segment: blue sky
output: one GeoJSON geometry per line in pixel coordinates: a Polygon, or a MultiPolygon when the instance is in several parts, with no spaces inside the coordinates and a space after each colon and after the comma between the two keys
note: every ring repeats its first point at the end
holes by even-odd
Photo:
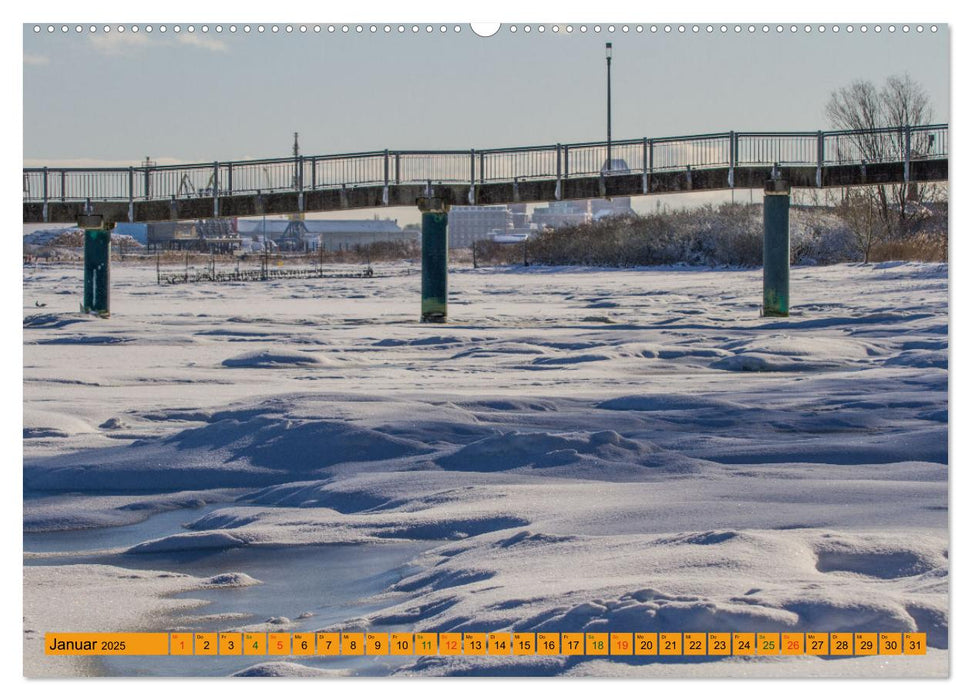
{"type": "Polygon", "coordinates": [[[926,87],[938,121],[949,120],[949,39],[946,24],[936,33],[870,32],[817,32],[763,31],[722,32],[690,31],[635,31],[595,32],[589,22],[587,32],[545,32],[502,29],[492,38],[477,37],[463,23],[461,32],[436,30],[385,34],[381,23],[377,33],[329,31],[299,33],[256,31],[231,33],[226,22],[221,33],[186,32],[144,32],[119,34],[115,22],[111,33],[48,32],[34,33],[31,24],[23,26],[23,155],[26,164],[136,163],[148,155],[159,161],[205,161],[288,155],[293,131],[300,131],[303,153],[351,152],[356,150],[490,147],[605,139],[605,42],[613,41],[613,135],[617,139],[737,130],[812,130],[828,127],[822,108],[832,90],[859,78],[881,83],[887,76],[906,72],[926,87]]]}

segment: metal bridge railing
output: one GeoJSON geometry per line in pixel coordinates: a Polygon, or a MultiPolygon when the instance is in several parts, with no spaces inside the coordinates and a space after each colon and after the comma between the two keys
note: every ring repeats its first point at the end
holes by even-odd
{"type": "Polygon", "coordinates": [[[739,166],[751,166],[768,164],[791,165],[818,165],[819,132],[764,133],[760,132],[736,133],[736,149],[735,164],[739,166]]]}
{"type": "Polygon", "coordinates": [[[349,187],[436,183],[486,183],[680,170],[753,166],[831,166],[948,158],[948,124],[848,131],[786,132],[729,132],[689,136],[613,141],[610,147],[611,166],[607,168],[608,150],[606,142],[597,142],[465,151],[386,151],[198,164],[118,168],[23,168],[23,201],[112,201],[161,200],[314,190],[349,187]]]}
{"type": "Polygon", "coordinates": [[[558,152],[562,149],[555,145],[521,148],[490,149],[477,152],[477,182],[507,182],[515,180],[548,179],[557,177],[558,172],[562,174],[562,154],[560,158],[559,171],[557,162],[558,152]]]}

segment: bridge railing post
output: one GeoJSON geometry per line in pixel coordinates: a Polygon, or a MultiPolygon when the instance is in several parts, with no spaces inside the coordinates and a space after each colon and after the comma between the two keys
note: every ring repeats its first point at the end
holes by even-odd
{"type": "Polygon", "coordinates": [[[400,157],[401,153],[397,152],[395,154],[395,183],[400,184],[401,180],[400,157]]]}
{"type": "Polygon", "coordinates": [[[910,177],[911,145],[911,128],[909,124],[904,127],[904,181],[905,185],[909,185],[910,177]]]}
{"type": "Polygon", "coordinates": [[[737,133],[733,130],[729,132],[729,168],[728,183],[730,188],[734,189],[734,179],[735,169],[737,162],[737,133]]]}
{"type": "Polygon", "coordinates": [[[648,171],[650,175],[653,175],[654,165],[654,139],[652,138],[648,140],[648,171]]]}
{"type": "Polygon", "coordinates": [[[390,171],[390,161],[389,150],[385,149],[383,156],[383,172],[384,186],[388,187],[389,183],[390,171]]]}
{"type": "Polygon", "coordinates": [[[474,205],[476,201],[476,195],[475,191],[476,183],[476,158],[475,149],[470,149],[470,189],[468,197],[468,201],[469,205],[474,205]]]}
{"type": "Polygon", "coordinates": [[[304,156],[297,156],[297,183],[296,183],[298,191],[298,209],[301,213],[305,210],[304,195],[304,156]]]}
{"type": "Polygon", "coordinates": [[[556,144],[556,198],[560,199],[562,195],[562,154],[563,148],[560,144],[556,144]]]}
{"type": "Polygon", "coordinates": [[[134,167],[130,165],[128,175],[128,199],[129,203],[128,210],[128,222],[134,222],[134,167]]]}
{"type": "Polygon", "coordinates": [[[233,193],[233,163],[231,162],[227,164],[227,194],[231,196],[233,193]]]}
{"type": "Polygon", "coordinates": [[[43,169],[43,184],[42,188],[43,198],[43,219],[45,223],[47,222],[49,217],[48,206],[48,169],[45,165],[43,169]]]}
{"type": "Polygon", "coordinates": [[[213,205],[213,214],[214,218],[219,218],[219,165],[218,161],[213,163],[212,189],[213,205]]]}
{"type": "Polygon", "coordinates": [[[569,168],[569,146],[564,145],[563,150],[563,177],[568,179],[570,171],[569,168]]]}
{"type": "Polygon", "coordinates": [[[822,171],[825,160],[825,138],[822,131],[817,131],[817,154],[816,177],[816,188],[822,188],[822,171]]]}
{"type": "Polygon", "coordinates": [[[486,178],[485,177],[485,168],[486,152],[479,152],[479,182],[484,183],[486,178]]]}
{"type": "Polygon", "coordinates": [[[147,164],[144,170],[144,196],[145,200],[150,199],[151,193],[151,179],[150,168],[147,164]]]}
{"type": "Polygon", "coordinates": [[[642,141],[642,193],[646,195],[649,190],[648,177],[648,140],[645,136],[642,141]]]}

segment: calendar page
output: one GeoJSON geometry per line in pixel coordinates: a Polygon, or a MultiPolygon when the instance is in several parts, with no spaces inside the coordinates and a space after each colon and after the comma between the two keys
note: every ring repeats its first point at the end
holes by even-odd
{"type": "Polygon", "coordinates": [[[949,670],[949,196],[950,28],[931,21],[652,21],[643,6],[623,21],[513,22],[413,22],[30,21],[21,26],[23,50],[23,675],[29,678],[149,677],[425,678],[429,677],[712,678],[945,678],[949,670]]]}

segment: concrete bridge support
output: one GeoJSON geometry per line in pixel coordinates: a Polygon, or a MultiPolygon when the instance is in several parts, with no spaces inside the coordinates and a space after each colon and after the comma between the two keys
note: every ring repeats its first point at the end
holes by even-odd
{"type": "Polygon", "coordinates": [[[418,198],[418,205],[422,213],[422,280],[421,303],[421,323],[445,323],[447,318],[448,270],[448,202],[438,197],[418,198]]]}
{"type": "Polygon", "coordinates": [[[789,315],[790,234],[789,225],[790,187],[788,181],[776,178],[765,181],[763,212],[764,226],[763,261],[763,316],[785,317],[789,315]]]}
{"type": "Polygon", "coordinates": [[[83,313],[95,313],[103,317],[109,316],[110,312],[109,298],[110,294],[110,232],[105,229],[102,216],[87,215],[79,218],[78,226],[84,230],[84,268],[83,299],[81,308],[83,313]]]}

